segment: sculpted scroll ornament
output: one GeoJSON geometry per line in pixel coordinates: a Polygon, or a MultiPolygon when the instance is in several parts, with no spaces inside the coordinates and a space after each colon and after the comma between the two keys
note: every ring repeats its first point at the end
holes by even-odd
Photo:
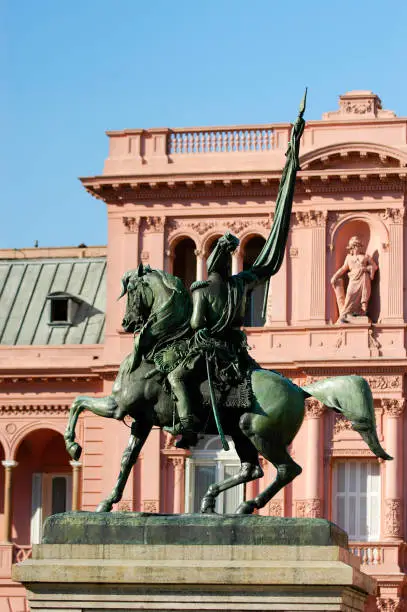
{"type": "Polygon", "coordinates": [[[318,226],[324,226],[326,222],[327,216],[327,211],[317,211],[312,210],[304,212],[300,211],[295,213],[297,225],[305,227],[318,226]]]}
{"type": "Polygon", "coordinates": [[[145,230],[147,233],[150,232],[164,232],[165,222],[166,221],[165,217],[151,216],[145,218],[145,230]]]}
{"type": "Polygon", "coordinates": [[[392,537],[402,537],[403,527],[403,504],[401,499],[385,499],[385,535],[392,537]]]}
{"type": "Polygon", "coordinates": [[[307,418],[318,418],[322,416],[324,412],[324,406],[319,400],[312,398],[308,398],[305,403],[305,410],[307,418]]]}
{"type": "Polygon", "coordinates": [[[403,221],[405,214],[405,209],[403,208],[387,208],[381,215],[384,220],[388,220],[390,222],[394,224],[399,224],[403,223],[403,221]]]}
{"type": "Polygon", "coordinates": [[[351,431],[352,429],[352,423],[344,417],[341,414],[339,417],[338,415],[334,424],[334,435],[336,435],[340,434],[345,431],[351,431]]]}
{"type": "Polygon", "coordinates": [[[134,233],[139,230],[140,224],[140,218],[138,217],[130,217],[124,216],[122,219],[124,225],[129,233],[134,233]]]}
{"type": "Polygon", "coordinates": [[[377,597],[376,601],[377,609],[381,612],[402,612],[405,610],[405,606],[403,602],[398,598],[397,599],[391,598],[387,598],[377,597]]]}
{"type": "Polygon", "coordinates": [[[389,416],[394,417],[399,417],[403,414],[405,405],[405,400],[403,399],[386,398],[381,400],[382,407],[389,416]]]}

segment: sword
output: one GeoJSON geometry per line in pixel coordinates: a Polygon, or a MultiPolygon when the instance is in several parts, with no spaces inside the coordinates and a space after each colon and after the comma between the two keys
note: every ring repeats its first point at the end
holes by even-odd
{"type": "Polygon", "coordinates": [[[225,437],[222,426],[220,420],[216,402],[216,399],[213,387],[209,359],[207,351],[205,355],[207,374],[211,403],[215,421],[217,428],[222,444],[224,450],[227,451],[229,450],[229,445],[225,437]]]}

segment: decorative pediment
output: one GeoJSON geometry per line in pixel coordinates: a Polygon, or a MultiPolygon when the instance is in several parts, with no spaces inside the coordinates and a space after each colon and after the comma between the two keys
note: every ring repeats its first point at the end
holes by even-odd
{"type": "Polygon", "coordinates": [[[393,111],[383,109],[381,101],[378,95],[368,90],[354,90],[344,94],[339,97],[339,110],[328,112],[323,114],[322,119],[326,121],[329,120],[360,120],[382,119],[391,118],[396,116],[393,111]]]}
{"type": "Polygon", "coordinates": [[[363,142],[355,142],[332,145],[309,152],[300,158],[301,170],[316,170],[320,171],[325,170],[348,170],[369,169],[376,169],[380,172],[384,168],[397,168],[407,166],[407,155],[403,152],[387,146],[363,142]]]}

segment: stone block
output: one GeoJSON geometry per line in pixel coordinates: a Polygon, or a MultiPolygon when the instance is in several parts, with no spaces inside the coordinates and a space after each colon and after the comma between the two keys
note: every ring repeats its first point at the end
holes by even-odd
{"type": "Polygon", "coordinates": [[[187,611],[228,610],[243,611],[294,610],[351,612],[363,610],[366,596],[375,592],[375,581],[360,571],[360,560],[348,551],[346,534],[331,522],[321,519],[289,519],[274,517],[250,516],[156,515],[129,513],[98,514],[94,513],[68,513],[48,518],[44,532],[44,543],[33,547],[33,558],[14,567],[13,578],[25,583],[31,610],[83,612],[136,610],[187,611]]]}

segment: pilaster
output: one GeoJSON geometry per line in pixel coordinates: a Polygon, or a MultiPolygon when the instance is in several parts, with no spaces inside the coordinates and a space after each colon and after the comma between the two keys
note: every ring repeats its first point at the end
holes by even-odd
{"type": "Polygon", "coordinates": [[[319,518],[323,515],[322,506],[323,470],[323,430],[322,426],[323,422],[324,406],[321,402],[313,398],[306,400],[306,402],[307,444],[306,488],[305,516],[312,518],[319,518]]]}
{"type": "Polygon", "coordinates": [[[395,540],[400,540],[403,536],[404,529],[403,486],[403,416],[405,404],[405,399],[400,399],[387,398],[380,400],[386,416],[386,432],[385,439],[387,452],[393,457],[392,461],[386,462],[385,481],[384,510],[384,535],[386,539],[395,540]]]}

